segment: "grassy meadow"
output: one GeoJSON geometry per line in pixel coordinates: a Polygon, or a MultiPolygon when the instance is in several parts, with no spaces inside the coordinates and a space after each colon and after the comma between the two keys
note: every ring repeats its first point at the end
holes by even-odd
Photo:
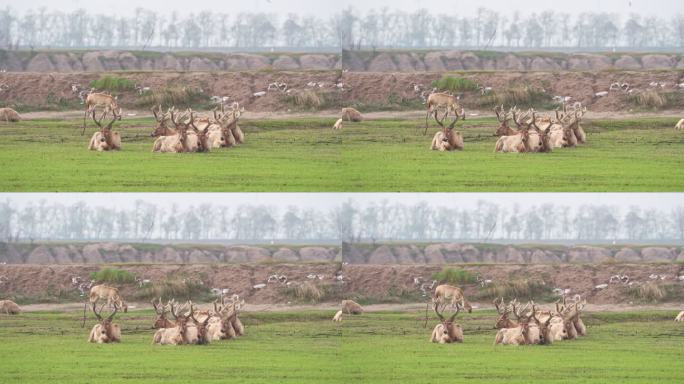
{"type": "Polygon", "coordinates": [[[346,317],[341,325],[331,322],[332,311],[246,313],[241,316],[246,328],[247,335],[235,340],[216,342],[206,346],[151,346],[153,315],[152,311],[132,312],[116,317],[123,330],[123,343],[100,345],[86,343],[87,335],[94,322],[91,317],[85,329],[80,328],[80,311],[31,313],[14,316],[0,315],[0,383],[56,382],[61,383],[122,382],[151,383],[224,382],[247,383],[318,383],[322,382],[425,383],[535,383],[681,383],[684,378],[684,347],[684,325],[672,321],[675,313],[668,311],[617,313],[588,313],[584,316],[589,335],[578,340],[559,342],[549,346],[493,346],[495,313],[487,310],[458,316],[465,331],[464,344],[438,345],[427,342],[436,321],[433,315],[427,329],[423,328],[423,314],[415,312],[379,312],[346,317]]]}
{"type": "Polygon", "coordinates": [[[558,149],[548,154],[494,154],[496,120],[491,118],[471,119],[459,123],[458,128],[464,134],[465,151],[442,153],[428,150],[432,136],[439,128],[432,122],[427,137],[422,134],[423,120],[377,120],[345,124],[343,131],[331,131],[334,119],[314,118],[270,120],[245,120],[241,125],[246,135],[246,144],[235,148],[215,150],[209,153],[163,154],[151,152],[153,140],[150,135],[155,122],[151,119],[128,118],[114,126],[122,133],[123,151],[98,153],[85,149],[95,127],[91,121],[85,137],[80,134],[81,120],[33,120],[14,124],[0,123],[0,164],[0,189],[7,192],[50,191],[153,191],[157,192],[178,191],[320,192],[327,191],[446,191],[564,191],[663,192],[684,190],[684,133],[673,129],[676,120],[669,118],[646,118],[623,120],[589,120],[583,125],[588,134],[588,144],[575,148],[558,149]]]}

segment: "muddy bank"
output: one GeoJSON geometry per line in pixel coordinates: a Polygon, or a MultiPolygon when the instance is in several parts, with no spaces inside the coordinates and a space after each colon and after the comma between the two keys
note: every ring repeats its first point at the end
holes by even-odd
{"type": "MultiPolygon", "coordinates": [[[[431,89],[431,82],[441,77],[441,73],[405,73],[321,71],[309,72],[295,71],[245,71],[239,72],[166,72],[132,73],[121,72],[114,75],[149,90],[142,92],[131,90],[117,92],[125,113],[131,110],[148,111],[152,101],[170,92],[186,94],[188,102],[200,108],[211,109],[211,96],[227,97],[230,102],[238,101],[250,111],[261,113],[333,110],[354,104],[363,111],[390,109],[395,110],[416,110],[422,108],[424,94],[431,89]],[[286,83],[290,93],[268,88],[270,83],[286,83]],[[307,93],[308,103],[317,100],[314,107],[296,99],[295,95],[307,93]]],[[[684,89],[678,86],[684,79],[684,69],[652,72],[626,71],[582,72],[466,72],[454,75],[467,78],[489,89],[492,94],[503,94],[526,87],[545,94],[548,106],[554,106],[552,97],[561,96],[573,102],[579,101],[588,106],[591,112],[638,112],[649,109],[639,105],[631,93],[621,90],[608,91],[613,83],[627,84],[633,92],[656,91],[670,102],[665,108],[679,108],[684,101],[684,89]]],[[[94,73],[32,73],[0,72],[0,106],[9,106],[19,110],[61,110],[82,108],[79,94],[72,89],[73,84],[87,89],[91,81],[99,79],[102,75],[94,73]]],[[[461,98],[467,110],[490,109],[480,91],[465,92],[461,98]]]]}
{"type": "Polygon", "coordinates": [[[52,244],[0,243],[0,263],[13,264],[96,264],[129,263],[193,264],[204,263],[255,263],[278,262],[331,262],[341,259],[340,248],[335,246],[266,246],[228,245],[179,245],[133,244],[106,242],[102,243],[60,243],[52,244]]]}
{"type": "Polygon", "coordinates": [[[342,54],[342,65],[345,70],[360,72],[428,72],[461,71],[465,70],[476,71],[584,71],[684,69],[684,58],[679,54],[617,53],[576,53],[566,54],[558,52],[549,53],[529,52],[462,51],[452,50],[422,50],[410,52],[402,51],[354,51],[344,50],[342,54]]]}
{"type": "Polygon", "coordinates": [[[446,243],[424,244],[357,244],[343,243],[343,261],[353,264],[430,264],[477,263],[518,264],[601,263],[663,263],[684,262],[684,248],[675,246],[615,247],[550,245],[544,246],[446,243]]]}
{"type": "Polygon", "coordinates": [[[339,68],[341,64],[339,54],[316,53],[318,54],[279,53],[269,54],[185,52],[181,53],[141,51],[118,51],[114,50],[92,51],[75,50],[71,52],[59,51],[12,51],[0,50],[0,68],[10,72],[97,72],[120,71],[229,71],[260,70],[328,70],[339,68]]]}
{"type": "MultiPolygon", "coordinates": [[[[252,304],[268,304],[307,303],[294,296],[291,288],[304,283],[314,284],[322,293],[321,302],[334,302],[344,298],[355,298],[365,303],[380,302],[419,302],[427,298],[419,283],[431,281],[433,274],[442,270],[443,266],[431,265],[346,265],[338,263],[322,264],[215,264],[193,265],[120,265],[115,267],[128,271],[144,283],[116,284],[131,301],[141,301],[147,289],[145,284],[154,285],[169,281],[191,280],[202,286],[208,292],[213,288],[239,294],[252,304]],[[287,282],[269,282],[269,275],[286,276],[287,282]]],[[[489,283],[484,284],[475,282],[461,284],[472,301],[491,302],[490,296],[502,284],[511,281],[536,281],[547,300],[554,298],[553,288],[557,288],[572,294],[580,294],[594,304],[649,303],[634,297],[632,287],[644,284],[657,284],[670,292],[665,301],[683,302],[684,281],[678,279],[684,272],[682,264],[558,264],[554,265],[467,265],[459,267],[489,283]],[[630,285],[620,282],[610,282],[611,275],[629,276],[630,285]]],[[[100,266],[86,265],[0,265],[0,298],[17,298],[32,302],[77,301],[80,293],[71,280],[76,277],[88,281],[90,273],[100,270],[100,266]]]]}

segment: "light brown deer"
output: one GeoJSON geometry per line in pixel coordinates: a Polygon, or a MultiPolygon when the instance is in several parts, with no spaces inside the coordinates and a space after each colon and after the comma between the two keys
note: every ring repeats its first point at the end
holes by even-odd
{"type": "Polygon", "coordinates": [[[454,127],[458,119],[453,120],[451,124],[445,128],[442,121],[438,120],[440,119],[434,118],[440,126],[442,126],[443,130],[436,132],[433,138],[430,149],[441,151],[464,150],[464,143],[462,134],[454,129],[454,127]]]}
{"type": "Polygon", "coordinates": [[[464,296],[462,289],[458,287],[446,284],[441,284],[436,287],[434,292],[432,296],[432,302],[442,305],[450,304],[452,308],[459,306],[461,306],[465,309],[470,313],[472,313],[472,307],[469,302],[464,296]]]}
{"type": "Polygon", "coordinates": [[[106,113],[102,115],[99,121],[96,117],[94,110],[92,113],[92,118],[95,123],[100,129],[100,130],[94,133],[89,143],[88,148],[90,150],[102,151],[119,150],[121,149],[121,137],[119,132],[112,131],[112,125],[117,120],[115,116],[106,126],[102,127],[101,121],[106,117],[106,113]]]}
{"type": "Polygon", "coordinates": [[[168,312],[169,304],[163,304],[160,296],[157,303],[153,300],[151,302],[155,310],[157,317],[153,325],[154,330],[155,329],[168,328],[172,328],[176,325],[165,316],[168,312]]]}
{"type": "Polygon", "coordinates": [[[101,300],[106,300],[107,305],[111,307],[115,305],[123,309],[124,313],[126,313],[128,309],[128,306],[119,293],[118,289],[102,284],[94,286],[90,289],[89,298],[89,302],[92,304],[98,303],[101,300]]]}
{"type": "MultiPolygon", "coordinates": [[[[454,321],[460,310],[460,306],[457,306],[455,311],[447,320],[439,310],[440,305],[436,302],[433,305],[433,309],[440,320],[440,323],[435,326],[432,332],[430,340],[433,343],[438,343],[442,344],[449,343],[462,343],[464,339],[462,327],[454,321]]],[[[446,306],[442,306],[443,309],[446,306]]]]}
{"type": "Polygon", "coordinates": [[[19,306],[14,302],[10,300],[0,300],[0,313],[3,313],[9,315],[16,315],[21,313],[21,310],[19,306]]]}
{"type": "Polygon", "coordinates": [[[174,299],[169,302],[170,312],[175,320],[175,326],[172,328],[161,328],[156,331],[153,337],[153,344],[164,345],[178,345],[187,344],[187,333],[189,318],[189,316],[181,313],[186,309],[187,304],[177,309],[174,299]]]}
{"type": "Polygon", "coordinates": [[[153,152],[168,153],[180,153],[188,151],[188,131],[187,133],[188,126],[181,121],[187,117],[187,112],[182,114],[179,116],[174,109],[169,109],[169,116],[171,121],[175,127],[173,134],[164,136],[159,136],[155,141],[153,145],[153,152]]]}
{"type": "Polygon", "coordinates": [[[92,310],[99,322],[91,330],[88,341],[91,343],[112,343],[121,341],[121,331],[120,327],[112,322],[114,317],[118,311],[118,306],[114,303],[114,309],[110,316],[106,318],[101,317],[101,312],[105,305],[104,303],[100,308],[100,311],[97,310],[95,302],[92,305],[92,310]]]}
{"type": "Polygon", "coordinates": [[[224,146],[229,147],[239,144],[244,144],[244,134],[238,124],[239,119],[245,110],[244,107],[240,107],[239,103],[236,102],[232,104],[230,111],[226,112],[222,103],[220,113],[214,108],[214,119],[221,129],[225,137],[226,142],[224,146]]]}
{"type": "Polygon", "coordinates": [[[442,109],[445,111],[442,120],[445,120],[450,112],[454,114],[458,120],[459,116],[465,121],[465,113],[464,109],[460,104],[457,97],[447,93],[439,92],[433,92],[428,97],[426,103],[427,109],[425,121],[425,127],[424,136],[427,132],[428,126],[428,119],[431,113],[437,121],[437,115],[439,110],[442,109]]]}
{"type": "Polygon", "coordinates": [[[97,93],[93,92],[88,95],[84,103],[85,105],[85,111],[83,123],[83,135],[86,127],[86,119],[89,113],[94,113],[99,106],[104,108],[103,114],[110,113],[110,112],[114,115],[115,119],[121,120],[122,112],[122,108],[118,104],[118,98],[104,93],[97,93]]]}
{"type": "Polygon", "coordinates": [[[533,343],[532,337],[530,334],[530,320],[534,313],[527,314],[529,303],[519,309],[516,301],[512,305],[512,309],[511,313],[516,317],[517,326],[510,328],[503,328],[498,331],[496,335],[494,344],[497,345],[501,344],[504,345],[524,345],[533,343]]]}

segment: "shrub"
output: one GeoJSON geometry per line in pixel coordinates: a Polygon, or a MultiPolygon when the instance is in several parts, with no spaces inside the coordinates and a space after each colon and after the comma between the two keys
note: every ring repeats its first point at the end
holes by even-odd
{"type": "Polygon", "coordinates": [[[296,301],[302,302],[306,302],[317,303],[323,298],[325,294],[324,289],[318,286],[314,283],[310,281],[303,282],[305,283],[296,284],[292,287],[288,287],[287,292],[288,296],[289,296],[296,301]]]}
{"type": "Polygon", "coordinates": [[[650,90],[642,92],[636,94],[630,95],[629,100],[634,105],[645,108],[656,109],[661,109],[674,106],[677,102],[678,95],[670,92],[662,93],[655,90],[650,90]]]}
{"type": "Polygon", "coordinates": [[[302,90],[300,91],[296,91],[289,95],[288,94],[287,102],[297,107],[303,108],[314,109],[319,109],[325,102],[323,97],[316,92],[312,90],[302,90]]]}
{"type": "Polygon", "coordinates": [[[148,300],[161,297],[163,301],[175,298],[181,300],[209,300],[211,293],[208,288],[199,280],[195,280],[187,278],[176,277],[169,279],[144,285],[135,295],[135,299],[148,300]]]}
{"type": "Polygon", "coordinates": [[[517,298],[520,300],[525,300],[545,298],[551,295],[551,288],[542,281],[540,280],[517,279],[509,281],[498,282],[488,285],[481,289],[479,296],[482,299],[493,299],[502,297],[506,300],[511,300],[517,298]]]}
{"type": "Polygon", "coordinates": [[[432,275],[432,279],[437,281],[454,285],[471,284],[476,283],[477,279],[475,275],[470,272],[466,270],[460,269],[446,268],[441,271],[437,272],[432,275]]]}
{"type": "Polygon", "coordinates": [[[125,270],[118,269],[114,268],[106,268],[99,271],[91,273],[90,276],[91,280],[95,280],[99,283],[109,283],[124,284],[131,283],[135,282],[135,276],[131,273],[125,270]]]}
{"type": "Polygon", "coordinates": [[[108,75],[96,80],[91,81],[89,85],[91,88],[95,88],[99,90],[104,90],[108,91],[117,92],[131,90],[135,89],[135,84],[131,81],[127,79],[108,75]]]}
{"type": "Polygon", "coordinates": [[[198,90],[193,89],[186,87],[169,87],[159,90],[152,90],[144,92],[138,99],[136,103],[138,107],[151,107],[156,105],[175,106],[178,108],[197,107],[209,105],[210,101],[209,97],[198,90]]]}
{"type": "Polygon", "coordinates": [[[638,300],[654,302],[658,302],[665,301],[672,296],[674,289],[673,285],[664,285],[653,282],[649,282],[641,285],[630,287],[629,292],[630,296],[638,300]]]}
{"type": "Polygon", "coordinates": [[[480,106],[486,107],[490,107],[502,105],[515,105],[528,107],[542,106],[550,102],[552,98],[548,94],[530,86],[518,86],[498,91],[494,91],[482,97],[479,101],[480,106]]]}
{"type": "Polygon", "coordinates": [[[476,83],[470,79],[466,78],[448,76],[444,76],[440,79],[434,81],[430,84],[434,87],[443,90],[455,92],[461,92],[474,91],[478,89],[478,87],[476,83]]]}

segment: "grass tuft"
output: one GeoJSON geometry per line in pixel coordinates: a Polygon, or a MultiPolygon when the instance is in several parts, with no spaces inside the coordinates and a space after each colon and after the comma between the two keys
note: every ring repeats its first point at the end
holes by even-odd
{"type": "Polygon", "coordinates": [[[487,286],[482,288],[478,296],[481,299],[487,299],[489,300],[502,297],[507,301],[516,298],[522,301],[534,299],[536,300],[548,298],[551,294],[552,290],[550,286],[539,280],[520,279],[510,280],[511,281],[496,282],[487,286]]]}
{"type": "Polygon", "coordinates": [[[207,300],[211,298],[211,294],[208,288],[199,280],[195,280],[187,278],[175,277],[169,279],[144,285],[135,295],[135,298],[141,300],[148,300],[160,297],[164,300],[174,299],[185,300],[207,300]]]}
{"type": "Polygon", "coordinates": [[[105,283],[126,284],[135,282],[135,276],[131,273],[125,270],[113,268],[104,268],[99,271],[90,273],[90,278],[99,283],[105,283]]]}
{"type": "Polygon", "coordinates": [[[455,285],[471,284],[476,283],[477,279],[475,275],[468,271],[467,270],[450,268],[446,268],[441,271],[437,272],[432,275],[432,279],[442,283],[445,283],[455,285]]]}
{"type": "Polygon", "coordinates": [[[137,107],[151,107],[156,105],[169,106],[175,106],[179,108],[184,108],[191,107],[195,108],[202,107],[207,107],[211,104],[208,96],[198,90],[186,87],[169,87],[158,90],[152,90],[144,92],[136,101],[137,107]]]}
{"type": "Polygon", "coordinates": [[[434,87],[442,90],[454,92],[463,92],[474,91],[478,89],[477,83],[467,78],[447,76],[443,76],[441,79],[433,81],[431,84],[433,88],[434,87]]]}
{"type": "Polygon", "coordinates": [[[99,90],[103,90],[107,91],[116,92],[127,91],[135,89],[135,84],[131,81],[124,78],[107,75],[100,78],[101,79],[94,80],[89,83],[90,87],[99,90]]]}

